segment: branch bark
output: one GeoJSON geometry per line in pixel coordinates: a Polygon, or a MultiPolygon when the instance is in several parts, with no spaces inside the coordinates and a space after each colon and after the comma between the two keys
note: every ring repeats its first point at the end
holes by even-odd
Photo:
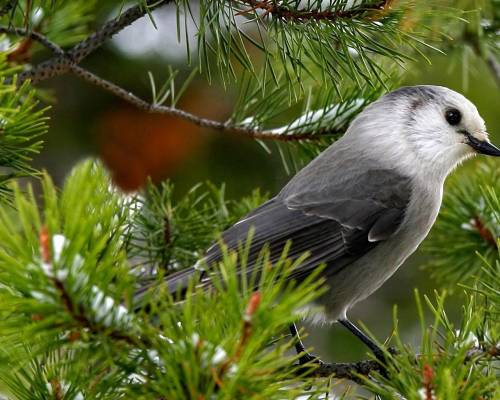
{"type": "Polygon", "coordinates": [[[198,126],[208,128],[222,132],[231,133],[244,136],[248,138],[262,140],[287,141],[299,141],[319,139],[320,133],[301,133],[288,135],[286,134],[278,134],[271,131],[264,131],[257,129],[233,124],[229,122],[220,122],[197,116],[188,112],[176,108],[147,102],[134,94],[111,82],[104,79],[81,67],[73,64],[70,69],[73,73],[86,81],[99,87],[109,92],[127,102],[149,113],[168,115],[175,116],[188,121],[198,126]]]}
{"type": "Polygon", "coordinates": [[[56,56],[35,66],[35,67],[18,75],[18,82],[21,83],[28,79],[33,83],[35,83],[69,72],[72,66],[80,63],[85,58],[97,49],[101,47],[106,41],[131,24],[151,11],[162,6],[169,4],[173,0],[148,0],[146,3],[148,7],[145,7],[141,4],[135,6],[128,9],[119,16],[106,23],[98,30],[77,44],[67,52],[56,56]]]}
{"type": "Polygon", "coordinates": [[[13,27],[0,26],[0,33],[5,33],[18,35],[23,37],[30,38],[35,41],[41,44],[49,50],[55,55],[63,55],[64,53],[63,49],[55,43],[51,41],[43,35],[35,31],[30,31],[26,29],[13,27]]]}
{"type": "MultiPolygon", "coordinates": [[[[310,372],[310,376],[325,377],[329,377],[331,376],[337,379],[347,379],[359,383],[363,382],[359,375],[366,376],[373,372],[384,372],[384,367],[378,360],[363,360],[358,362],[346,363],[325,363],[320,360],[318,367],[310,372]]],[[[468,362],[472,360],[486,357],[498,359],[500,356],[500,349],[498,346],[486,347],[479,346],[477,347],[472,347],[467,353],[463,362],[468,362]]],[[[415,357],[415,361],[422,357],[418,353],[415,357]]],[[[398,355],[395,351],[391,350],[392,355],[398,355]]]]}
{"type": "Polygon", "coordinates": [[[247,10],[243,10],[240,14],[245,14],[259,10],[264,10],[264,16],[270,15],[275,18],[288,22],[301,22],[313,20],[318,21],[327,21],[331,22],[343,19],[351,19],[365,14],[371,11],[383,11],[390,6],[391,0],[380,1],[376,3],[363,6],[346,9],[341,8],[333,10],[309,9],[294,10],[269,0],[240,0],[241,3],[248,4],[251,8],[247,10]]]}
{"type": "Polygon", "coordinates": [[[319,366],[313,370],[310,375],[318,377],[333,377],[337,379],[347,379],[357,383],[363,382],[359,375],[366,376],[375,371],[380,372],[384,371],[382,365],[376,360],[363,360],[358,362],[346,363],[325,363],[321,362],[319,366]]]}
{"type": "MultiPolygon", "coordinates": [[[[64,73],[71,73],[90,83],[103,89],[138,108],[150,113],[168,115],[174,116],[188,121],[198,126],[207,128],[226,133],[231,133],[253,139],[262,140],[285,141],[296,141],[317,140],[323,137],[327,134],[333,135],[343,133],[339,130],[325,130],[312,132],[289,134],[279,134],[272,131],[267,131],[256,128],[234,124],[229,121],[224,122],[216,121],[201,117],[177,108],[158,104],[150,103],[127,90],[103,78],[70,61],[65,67],[64,73]]],[[[67,53],[59,46],[40,33],[20,28],[8,27],[0,26],[0,33],[6,33],[19,35],[25,37],[29,37],[38,42],[51,51],[56,57],[52,59],[70,59],[67,53]]],[[[22,84],[22,78],[18,77],[18,84],[22,84]]]]}
{"type": "MultiPolygon", "coordinates": [[[[328,134],[331,135],[343,133],[339,130],[328,130],[324,129],[320,131],[288,134],[278,133],[268,130],[234,124],[230,121],[222,122],[200,117],[180,109],[159,104],[150,103],[119,86],[98,76],[78,65],[90,54],[103,45],[106,41],[132,23],[154,9],[169,4],[173,0],[147,0],[148,8],[138,5],[130,8],[118,17],[104,24],[101,28],[66,52],[58,45],[39,33],[20,28],[6,27],[0,27],[0,32],[15,34],[31,38],[49,49],[55,56],[18,75],[16,83],[21,84],[26,80],[35,83],[57,76],[68,73],[72,73],[88,82],[101,88],[129,103],[147,112],[175,116],[199,126],[223,132],[241,135],[251,139],[281,141],[295,141],[318,140],[328,134]]],[[[354,9],[338,15],[353,17],[361,9],[354,9]]],[[[379,3],[388,4],[387,0],[379,3]]],[[[254,4],[255,0],[248,0],[254,4]]],[[[381,4],[375,7],[381,8],[381,4]]]]}

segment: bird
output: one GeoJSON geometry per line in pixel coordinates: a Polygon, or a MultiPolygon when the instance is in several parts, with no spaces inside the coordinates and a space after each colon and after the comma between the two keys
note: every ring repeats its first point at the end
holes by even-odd
{"type": "MultiPolygon", "coordinates": [[[[474,104],[462,95],[446,87],[429,85],[402,87],[384,95],[369,105],[353,119],[344,135],[332,144],[295,175],[277,194],[221,234],[222,243],[233,250],[246,241],[249,231],[253,231],[246,268],[248,274],[259,267],[257,257],[263,246],[268,246],[270,261],[275,262],[280,258],[285,244],[290,244],[287,256],[294,259],[306,252],[310,255],[291,272],[289,278],[300,282],[321,264],[326,265],[322,272],[328,290],[314,301],[320,311],[320,319],[327,322],[339,322],[365,343],[378,358],[383,359],[383,350],[348,319],[347,313],[355,304],[369,296],[391,277],[427,236],[437,217],[441,205],[445,179],[461,162],[477,154],[500,157],[500,150],[491,143],[483,120],[474,104]]],[[[212,266],[223,257],[220,245],[215,243],[206,252],[202,260],[192,267],[167,276],[168,288],[172,293],[186,287],[193,275],[201,271],[200,281],[207,283],[210,279],[206,266],[212,266]]],[[[296,340],[295,349],[302,355],[301,362],[307,362],[316,357],[306,352],[294,323],[289,329],[296,340]]]]}

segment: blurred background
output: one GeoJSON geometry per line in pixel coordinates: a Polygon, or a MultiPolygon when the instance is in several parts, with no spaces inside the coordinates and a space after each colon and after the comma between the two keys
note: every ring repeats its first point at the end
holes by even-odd
{"type": "MultiPolygon", "coordinates": [[[[51,112],[51,125],[43,151],[36,159],[34,166],[48,170],[59,184],[73,165],[83,158],[96,156],[101,158],[111,171],[115,183],[125,191],[136,191],[150,175],[156,182],[168,178],[174,182],[179,196],[196,183],[209,180],[217,184],[226,183],[227,198],[237,198],[249,194],[255,187],[271,194],[276,193],[290,177],[286,172],[277,150],[269,154],[257,142],[231,135],[209,131],[173,117],[147,114],[72,76],[64,76],[44,83],[44,87],[53,93],[55,100],[51,112]]],[[[157,31],[146,17],[138,21],[118,35],[108,46],[98,51],[84,62],[87,68],[146,99],[151,99],[148,71],[159,77],[166,76],[168,64],[180,69],[180,80],[189,75],[190,69],[183,36],[180,44],[177,40],[175,14],[170,6],[155,14],[157,31]]],[[[493,141],[500,142],[500,92],[484,62],[475,57],[472,50],[451,48],[446,56],[437,52],[431,54],[430,63],[423,59],[408,64],[402,84],[429,84],[442,85],[461,92],[476,104],[488,127],[493,141]]],[[[418,323],[415,319],[414,287],[424,294],[431,294],[437,286],[421,268],[426,262],[426,255],[418,251],[384,287],[354,309],[350,317],[355,321],[361,321],[381,342],[391,334],[393,306],[397,306],[402,337],[409,343],[418,344],[418,323]]],[[[178,107],[215,120],[224,120],[230,115],[236,94],[226,89],[216,81],[209,85],[197,75],[179,103],[178,107]]],[[[345,361],[365,358],[366,350],[355,338],[341,327],[314,327],[305,325],[307,345],[314,347],[314,352],[327,360],[345,361]]],[[[458,169],[457,174],[474,174],[474,161],[469,161],[466,167],[458,169]]],[[[196,64],[196,37],[188,37],[194,64],[196,64]]],[[[100,20],[106,20],[114,10],[104,8],[100,20]]],[[[458,312],[451,298],[449,310],[458,312]]]]}

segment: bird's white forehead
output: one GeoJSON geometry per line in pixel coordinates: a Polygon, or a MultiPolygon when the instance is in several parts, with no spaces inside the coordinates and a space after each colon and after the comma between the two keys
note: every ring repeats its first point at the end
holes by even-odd
{"type": "Polygon", "coordinates": [[[463,95],[448,88],[440,86],[424,85],[418,85],[420,86],[404,87],[396,90],[383,97],[383,101],[389,101],[401,104],[405,107],[410,109],[415,109],[422,107],[437,108],[440,112],[450,108],[457,108],[462,114],[462,120],[464,125],[473,132],[485,131],[485,125],[475,105],[463,95]]]}

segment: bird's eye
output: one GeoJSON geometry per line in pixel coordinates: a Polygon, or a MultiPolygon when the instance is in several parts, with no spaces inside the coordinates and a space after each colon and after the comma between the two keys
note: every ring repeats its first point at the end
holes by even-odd
{"type": "Polygon", "coordinates": [[[452,126],[457,125],[460,123],[462,116],[459,110],[455,109],[450,109],[445,112],[445,117],[447,122],[452,126]]]}

